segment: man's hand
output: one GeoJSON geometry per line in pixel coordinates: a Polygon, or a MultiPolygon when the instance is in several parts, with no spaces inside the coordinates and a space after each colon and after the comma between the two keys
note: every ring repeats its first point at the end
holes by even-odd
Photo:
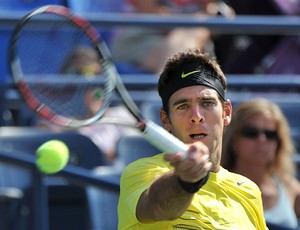
{"type": "Polygon", "coordinates": [[[181,153],[171,154],[165,154],[164,159],[170,163],[174,167],[174,171],[177,176],[184,182],[193,183],[198,181],[204,178],[209,172],[211,170],[212,164],[209,160],[209,151],[207,146],[201,142],[196,142],[191,145],[188,151],[187,157],[185,159],[181,153]]]}

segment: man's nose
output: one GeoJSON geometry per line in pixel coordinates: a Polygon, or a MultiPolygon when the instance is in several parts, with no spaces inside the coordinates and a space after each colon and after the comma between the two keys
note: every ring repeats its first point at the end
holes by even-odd
{"type": "Polygon", "coordinates": [[[200,109],[199,106],[194,106],[196,107],[192,109],[191,122],[195,124],[198,124],[204,121],[204,117],[203,114],[202,114],[200,109]]]}

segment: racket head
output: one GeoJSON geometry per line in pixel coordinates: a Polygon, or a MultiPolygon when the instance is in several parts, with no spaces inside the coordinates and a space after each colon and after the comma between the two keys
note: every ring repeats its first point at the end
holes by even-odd
{"type": "Polygon", "coordinates": [[[12,34],[9,46],[9,61],[11,72],[14,82],[29,108],[33,110],[46,119],[56,124],[63,126],[77,127],[92,124],[101,118],[109,105],[114,91],[117,71],[112,62],[110,54],[104,41],[102,40],[97,31],[87,20],[73,13],[67,8],[63,6],[53,5],[47,5],[34,10],[26,15],[19,21],[12,34]]]}

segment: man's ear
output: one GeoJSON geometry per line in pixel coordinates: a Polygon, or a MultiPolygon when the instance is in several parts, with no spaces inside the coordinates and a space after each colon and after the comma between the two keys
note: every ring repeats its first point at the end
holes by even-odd
{"type": "Polygon", "coordinates": [[[163,128],[170,132],[172,127],[170,122],[169,117],[166,111],[162,108],[161,110],[160,108],[160,120],[163,128]]]}
{"type": "Polygon", "coordinates": [[[230,100],[228,98],[224,104],[224,125],[227,126],[230,124],[232,115],[232,105],[230,100]]]}

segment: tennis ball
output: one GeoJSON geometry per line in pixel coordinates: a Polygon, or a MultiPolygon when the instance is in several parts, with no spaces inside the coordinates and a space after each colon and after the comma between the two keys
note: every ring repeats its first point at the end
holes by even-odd
{"type": "Polygon", "coordinates": [[[37,150],[36,153],[37,158],[36,161],[37,168],[42,172],[46,174],[52,174],[56,173],[65,167],[68,162],[69,158],[69,150],[65,143],[61,141],[57,140],[50,140],[41,145],[37,150]]]}

